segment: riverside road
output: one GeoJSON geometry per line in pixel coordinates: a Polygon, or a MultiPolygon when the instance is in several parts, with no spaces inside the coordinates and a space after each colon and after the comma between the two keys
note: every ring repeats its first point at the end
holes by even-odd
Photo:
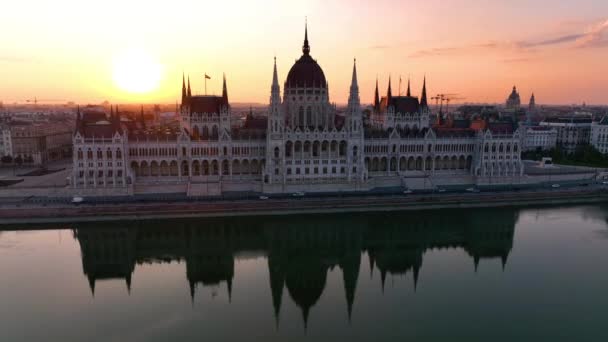
{"type": "Polygon", "coordinates": [[[100,221],[184,217],[208,217],[270,215],[287,215],[292,214],[408,210],[448,208],[487,207],[604,202],[608,200],[608,186],[600,184],[563,188],[492,192],[421,193],[356,196],[331,196],[315,197],[306,193],[303,197],[289,197],[275,198],[195,200],[179,199],[166,201],[126,202],[115,201],[111,203],[84,202],[79,204],[46,202],[4,201],[0,208],[0,224],[58,222],[100,221]]]}

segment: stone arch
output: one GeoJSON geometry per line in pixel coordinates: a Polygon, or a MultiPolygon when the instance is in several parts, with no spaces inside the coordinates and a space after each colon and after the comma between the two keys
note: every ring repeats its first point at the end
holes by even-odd
{"type": "Polygon", "coordinates": [[[246,158],[242,163],[242,168],[241,172],[244,174],[249,174],[250,172],[250,165],[248,160],[246,158]]]}
{"type": "Polygon", "coordinates": [[[397,170],[397,159],[394,157],[393,156],[390,160],[390,171],[392,172],[396,172],[397,170]]]}
{"type": "Polygon", "coordinates": [[[442,168],[442,161],[440,156],[435,157],[434,168],[436,170],[441,170],[442,168]]]}
{"type": "Polygon", "coordinates": [[[211,174],[214,175],[219,175],[219,164],[217,160],[213,160],[211,163],[211,174]]]}
{"type": "Polygon", "coordinates": [[[419,157],[416,158],[416,170],[421,171],[423,168],[423,158],[419,156],[419,157]]]}
{"type": "Polygon", "coordinates": [[[302,142],[298,140],[298,141],[295,142],[294,147],[294,153],[299,154],[303,153],[302,152],[302,142]]]}
{"type": "Polygon", "coordinates": [[[160,175],[161,175],[160,167],[158,162],[156,161],[152,161],[150,167],[150,175],[156,177],[160,175]]]}
{"type": "Polygon", "coordinates": [[[466,161],[464,156],[460,156],[458,162],[458,169],[462,169],[461,170],[466,168],[466,161]]]}
{"type": "Polygon", "coordinates": [[[163,159],[160,164],[160,175],[163,176],[169,176],[170,174],[169,165],[166,160],[165,162],[163,159]]]}
{"type": "Polygon", "coordinates": [[[425,170],[429,171],[432,170],[432,158],[429,156],[428,156],[425,161],[425,170]]]}
{"type": "Polygon", "coordinates": [[[458,160],[456,156],[452,156],[451,159],[451,168],[452,170],[456,170],[458,167],[458,160]]]}
{"type": "Polygon", "coordinates": [[[374,171],[379,171],[379,159],[376,157],[375,156],[372,160],[371,171],[376,172],[374,171]]]}
{"type": "Polygon", "coordinates": [[[286,157],[292,157],[293,155],[293,142],[291,141],[287,141],[285,147],[285,151],[286,157]]]}
{"type": "Polygon", "coordinates": [[[441,169],[445,170],[448,170],[450,167],[450,160],[448,156],[444,156],[443,161],[443,166],[442,164],[443,168],[441,169]]]}
{"type": "Polygon", "coordinates": [[[319,141],[314,141],[313,144],[313,157],[318,157],[320,154],[320,145],[321,145],[319,141]]]}
{"type": "Polygon", "coordinates": [[[407,169],[407,163],[406,158],[402,156],[399,161],[399,170],[402,171],[406,171],[407,169]]]}
{"type": "Polygon", "coordinates": [[[208,161],[206,160],[205,159],[202,163],[202,175],[207,176],[211,175],[210,174],[210,165],[208,161]]]}
{"type": "Polygon", "coordinates": [[[190,170],[188,162],[184,160],[181,164],[181,176],[187,177],[190,176],[190,170]]]}
{"type": "Polygon", "coordinates": [[[411,171],[415,169],[415,161],[414,157],[409,157],[408,159],[407,166],[407,170],[411,171]]]}
{"type": "Polygon", "coordinates": [[[192,164],[192,168],[193,176],[200,176],[201,174],[201,166],[199,161],[198,160],[194,160],[192,164]]]}
{"type": "Polygon", "coordinates": [[[252,159],[250,167],[252,175],[253,174],[260,174],[260,166],[258,160],[254,159],[252,159]]]}
{"type": "Polygon", "coordinates": [[[137,176],[141,176],[140,169],[140,168],[137,162],[133,161],[132,163],[131,161],[131,168],[133,173],[137,176]]]}
{"type": "Polygon", "coordinates": [[[207,126],[203,126],[202,129],[201,136],[203,140],[208,140],[210,136],[209,135],[209,130],[207,126]]]}
{"type": "Polygon", "coordinates": [[[178,176],[179,173],[178,166],[177,162],[174,160],[170,162],[169,168],[171,177],[172,176],[178,176]]]}
{"type": "Polygon", "coordinates": [[[234,159],[236,160],[233,160],[232,170],[232,174],[234,175],[238,175],[242,174],[242,172],[240,162],[238,159],[234,159]]]}
{"type": "Polygon", "coordinates": [[[140,170],[141,176],[149,176],[150,174],[150,169],[148,164],[146,161],[142,161],[140,165],[140,170]]]}
{"type": "Polygon", "coordinates": [[[388,171],[387,159],[386,157],[382,157],[380,160],[380,171],[384,171],[384,172],[388,171]]]}
{"type": "Polygon", "coordinates": [[[228,160],[223,160],[222,163],[222,175],[229,175],[230,173],[230,166],[228,160]]]}
{"type": "Polygon", "coordinates": [[[339,156],[343,157],[346,156],[347,152],[347,142],[343,140],[339,142],[339,156]]]}

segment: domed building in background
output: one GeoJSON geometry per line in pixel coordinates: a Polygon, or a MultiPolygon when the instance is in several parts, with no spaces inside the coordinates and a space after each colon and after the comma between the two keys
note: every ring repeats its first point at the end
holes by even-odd
{"type": "Polygon", "coordinates": [[[506,104],[506,108],[509,109],[517,110],[519,109],[521,105],[521,101],[519,93],[517,91],[516,87],[514,86],[511,93],[507,99],[506,104]]]}

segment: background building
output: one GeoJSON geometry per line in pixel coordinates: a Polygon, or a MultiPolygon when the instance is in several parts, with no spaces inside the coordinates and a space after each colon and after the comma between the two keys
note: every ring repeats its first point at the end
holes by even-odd
{"type": "Polygon", "coordinates": [[[557,145],[567,153],[573,153],[577,147],[587,144],[590,142],[592,119],[590,115],[579,115],[575,114],[568,117],[554,117],[543,120],[540,124],[541,126],[552,127],[557,130],[557,145]]]}

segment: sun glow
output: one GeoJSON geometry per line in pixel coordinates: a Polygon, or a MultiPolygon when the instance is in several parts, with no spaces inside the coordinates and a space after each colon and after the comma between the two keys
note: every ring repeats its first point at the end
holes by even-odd
{"type": "Polygon", "coordinates": [[[158,61],[145,51],[137,49],[131,49],[122,52],[116,55],[113,61],[113,78],[116,85],[122,90],[131,93],[147,93],[157,89],[159,87],[162,74],[162,66],[158,61]]]}

